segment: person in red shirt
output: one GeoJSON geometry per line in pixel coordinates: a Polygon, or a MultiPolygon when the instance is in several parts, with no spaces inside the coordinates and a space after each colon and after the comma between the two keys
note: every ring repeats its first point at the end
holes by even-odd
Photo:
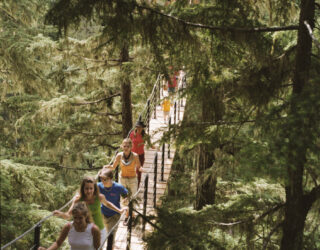
{"type": "Polygon", "coordinates": [[[178,72],[174,71],[174,70],[173,66],[169,66],[169,76],[168,87],[168,91],[170,94],[174,94],[176,91],[177,86],[178,72]]]}
{"type": "MultiPolygon", "coordinates": [[[[145,140],[154,150],[154,146],[151,143],[149,135],[146,134],[144,130],[145,126],[143,122],[142,121],[138,121],[135,126],[135,129],[131,132],[129,136],[132,142],[132,147],[131,151],[137,154],[138,154],[141,166],[142,168],[145,160],[144,148],[145,140]]],[[[141,181],[141,173],[140,171],[136,171],[137,176],[138,180],[138,189],[141,181]]]]}

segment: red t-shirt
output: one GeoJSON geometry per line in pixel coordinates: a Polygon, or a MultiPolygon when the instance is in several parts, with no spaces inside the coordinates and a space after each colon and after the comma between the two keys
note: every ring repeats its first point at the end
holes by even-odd
{"type": "Polygon", "coordinates": [[[177,85],[176,75],[175,74],[171,76],[170,79],[168,86],[170,88],[175,88],[177,85]]]}
{"type": "Polygon", "coordinates": [[[139,155],[144,154],[144,141],[141,134],[137,133],[136,134],[133,130],[130,134],[130,138],[132,141],[132,152],[134,152],[138,154],[139,155]]]}

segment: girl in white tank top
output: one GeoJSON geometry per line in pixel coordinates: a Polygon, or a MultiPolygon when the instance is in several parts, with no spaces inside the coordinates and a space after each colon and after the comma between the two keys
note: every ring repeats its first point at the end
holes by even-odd
{"type": "Polygon", "coordinates": [[[38,250],[54,250],[59,248],[67,237],[72,250],[95,250],[99,248],[100,244],[100,231],[98,227],[93,223],[91,223],[89,215],[89,210],[84,202],[76,203],[72,210],[73,222],[66,224],[63,228],[58,239],[47,249],[43,247],[39,247],[38,250]]]}
{"type": "Polygon", "coordinates": [[[71,224],[71,228],[68,234],[68,240],[71,247],[71,250],[94,250],[93,241],[92,229],[93,223],[87,224],[87,227],[84,232],[80,232],[76,231],[75,227],[73,225],[73,221],[71,224]]]}

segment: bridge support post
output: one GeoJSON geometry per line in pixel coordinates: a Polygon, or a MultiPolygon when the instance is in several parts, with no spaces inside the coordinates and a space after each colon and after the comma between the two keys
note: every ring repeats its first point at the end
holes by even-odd
{"type": "MultiPolygon", "coordinates": [[[[148,197],[148,187],[149,175],[147,174],[145,178],[144,185],[144,198],[143,211],[143,215],[146,216],[147,205],[148,197]]],[[[142,227],[143,237],[146,235],[144,235],[145,233],[145,228],[146,222],[143,218],[143,223],[142,227]]]]}
{"type": "Polygon", "coordinates": [[[178,101],[178,121],[180,121],[180,101],[178,101]]]}
{"type": "MultiPolygon", "coordinates": [[[[170,137],[171,137],[169,133],[169,135],[168,150],[168,159],[170,159],[170,137]]],[[[168,129],[169,127],[169,132],[170,134],[171,122],[171,117],[169,117],[169,122],[168,129]]]]}
{"type": "Polygon", "coordinates": [[[115,181],[118,182],[119,182],[119,167],[118,165],[115,169],[115,181]]]}
{"type": "Polygon", "coordinates": [[[162,158],[161,163],[161,180],[163,183],[164,179],[164,164],[165,150],[165,143],[163,143],[162,148],[162,156],[161,160],[162,158]]]}
{"type": "Polygon", "coordinates": [[[150,129],[150,98],[147,102],[147,129],[149,135],[150,129]]]}
{"type": "Polygon", "coordinates": [[[133,217],[132,219],[133,211],[133,205],[131,200],[129,203],[129,216],[127,232],[127,243],[126,250],[130,250],[131,246],[131,241],[132,227],[132,223],[133,217]]]}
{"type": "Polygon", "coordinates": [[[157,187],[156,189],[157,179],[157,165],[158,155],[156,151],[154,159],[154,208],[156,208],[156,191],[157,187]]]}
{"type": "Polygon", "coordinates": [[[157,109],[156,111],[157,103],[157,92],[155,92],[154,101],[154,119],[158,119],[156,117],[156,113],[157,109]]]}
{"type": "Polygon", "coordinates": [[[176,125],[176,121],[177,111],[177,103],[175,100],[174,107],[174,125],[176,125]]]}
{"type": "Polygon", "coordinates": [[[34,243],[33,250],[37,250],[39,248],[40,244],[40,238],[41,224],[40,224],[35,227],[34,236],[34,243]]]}

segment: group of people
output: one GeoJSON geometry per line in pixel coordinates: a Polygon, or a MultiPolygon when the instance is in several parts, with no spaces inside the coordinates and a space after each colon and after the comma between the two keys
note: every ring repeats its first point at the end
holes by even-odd
{"type": "Polygon", "coordinates": [[[132,195],[136,193],[140,184],[144,161],[144,146],[146,141],[153,149],[149,136],[144,131],[145,126],[142,121],[138,121],[134,129],[130,134],[129,138],[124,139],[121,145],[122,152],[118,153],[112,165],[106,165],[99,171],[98,178],[101,181],[97,182],[93,177],[85,177],[82,181],[79,192],[74,198],[72,204],[67,212],[63,212],[56,210],[53,213],[54,215],[68,220],[72,218],[73,220],[69,222],[63,227],[57,240],[49,248],[39,247],[38,250],[52,250],[60,247],[67,237],[72,250],[91,250],[98,249],[106,240],[107,234],[112,231],[108,238],[107,250],[112,249],[118,222],[122,213],[126,212],[124,223],[126,225],[129,219],[129,214],[126,207],[121,208],[120,201],[122,196],[124,205],[132,195]],[[113,181],[113,170],[119,165],[121,169],[120,183],[113,181]]]}
{"type": "Polygon", "coordinates": [[[184,89],[186,88],[186,72],[184,71],[184,67],[182,67],[182,69],[178,71],[174,70],[172,66],[169,66],[169,70],[170,74],[169,76],[169,80],[164,80],[163,83],[163,90],[164,88],[163,95],[164,97],[162,103],[161,102],[163,112],[164,122],[167,123],[168,118],[170,114],[171,107],[173,106],[172,101],[171,102],[173,96],[177,91],[180,92],[184,89]]]}
{"type": "MultiPolygon", "coordinates": [[[[122,196],[125,206],[129,198],[137,192],[141,181],[141,176],[145,159],[144,147],[146,143],[153,148],[150,138],[144,131],[145,126],[142,121],[138,121],[133,131],[129,134],[129,138],[124,139],[121,145],[122,152],[118,153],[112,165],[105,165],[99,172],[98,177],[99,183],[93,177],[87,177],[83,178],[78,194],[74,198],[72,204],[67,212],[62,212],[56,209],[53,213],[54,215],[68,220],[74,219],[63,227],[57,240],[49,248],[39,247],[38,250],[52,250],[60,247],[67,237],[72,250],[94,250],[99,248],[106,240],[107,235],[109,234],[107,248],[109,250],[113,249],[113,244],[119,220],[122,213],[126,212],[124,223],[126,225],[129,219],[129,210],[125,207],[121,209],[120,202],[122,196]],[[113,170],[119,165],[121,170],[120,183],[113,181],[113,170]]],[[[168,68],[172,73],[169,81],[165,81],[163,86],[165,91],[162,104],[164,115],[164,121],[166,122],[170,112],[171,103],[170,98],[176,91],[184,89],[186,84],[185,77],[186,75],[183,69],[178,72],[173,70],[172,66],[168,68]]]]}

